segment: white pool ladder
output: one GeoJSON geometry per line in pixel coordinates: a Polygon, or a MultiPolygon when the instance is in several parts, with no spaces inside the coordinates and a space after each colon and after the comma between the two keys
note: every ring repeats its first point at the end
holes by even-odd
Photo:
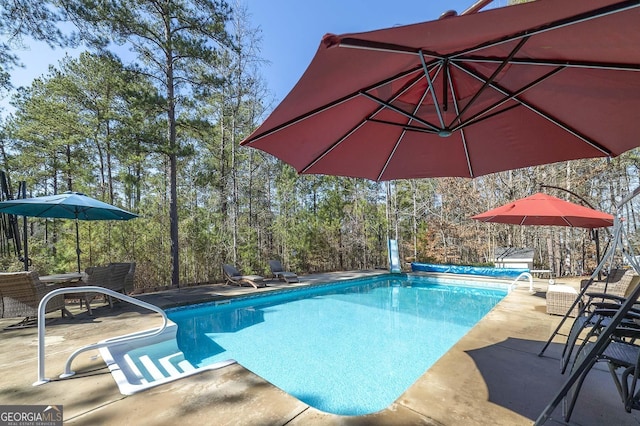
{"type": "Polygon", "coordinates": [[[44,377],[45,365],[44,357],[45,355],[45,310],[47,302],[52,298],[60,294],[73,293],[80,293],[87,292],[104,294],[159,313],[162,317],[163,323],[161,327],[137,333],[120,336],[97,343],[87,345],[76,350],[70,355],[66,363],[64,373],[59,376],[61,378],[71,377],[76,373],[71,370],[71,364],[75,357],[81,353],[90,350],[101,348],[111,344],[134,340],[145,337],[150,337],[158,335],[164,331],[168,324],[168,319],[164,311],[156,306],[125,295],[106,288],[95,286],[81,286],[79,287],[67,287],[54,290],[45,295],[39,304],[38,313],[38,380],[32,384],[35,386],[41,385],[50,381],[50,379],[44,377]]]}
{"type": "Polygon", "coordinates": [[[533,290],[533,278],[530,272],[522,272],[510,285],[512,288],[516,286],[517,286],[517,281],[521,278],[528,278],[529,282],[529,292],[532,294],[536,292],[533,290]]]}

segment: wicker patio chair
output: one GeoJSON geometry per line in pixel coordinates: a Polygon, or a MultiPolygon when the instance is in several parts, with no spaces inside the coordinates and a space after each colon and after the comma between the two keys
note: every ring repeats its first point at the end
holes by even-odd
{"type": "MultiPolygon", "coordinates": [[[[135,263],[117,262],[119,263],[111,263],[106,266],[110,269],[108,281],[105,287],[111,290],[125,294],[127,293],[127,281],[130,281],[131,288],[133,285],[133,276],[135,269],[135,263]]],[[[108,296],[109,305],[113,309],[113,300],[111,296],[108,296]]]]}
{"type": "Polygon", "coordinates": [[[125,284],[124,288],[125,294],[128,294],[133,292],[135,288],[135,277],[136,263],[134,262],[130,262],[132,263],[128,263],[129,267],[129,270],[125,278],[125,284]]]}
{"type": "Polygon", "coordinates": [[[126,282],[126,278],[129,273],[131,267],[131,263],[111,263],[107,266],[111,269],[109,277],[108,283],[106,287],[114,291],[118,292],[125,293],[126,282]]]}
{"type": "Polygon", "coordinates": [[[633,269],[613,269],[605,281],[599,281],[581,280],[581,290],[587,285],[589,285],[586,293],[580,302],[575,306],[571,312],[567,312],[578,296],[578,291],[570,286],[558,284],[549,286],[546,295],[546,301],[547,313],[558,315],[567,315],[575,317],[585,316],[589,314],[583,310],[590,305],[592,301],[600,300],[622,299],[633,290],[638,283],[637,275],[633,269]]]}
{"type": "MultiPolygon", "coordinates": [[[[33,271],[24,271],[20,272],[0,273],[0,317],[4,318],[25,317],[22,321],[6,328],[15,328],[28,327],[37,325],[36,321],[38,314],[39,303],[45,295],[54,290],[63,286],[59,284],[46,285],[39,280],[37,272],[33,271]]],[[[57,295],[48,301],[45,311],[46,314],[57,310],[61,311],[62,316],[74,317],[66,308],[63,295],[57,295]]]]}
{"type": "MultiPolygon", "coordinates": [[[[86,283],[87,286],[97,286],[107,288],[109,288],[111,271],[112,271],[112,268],[108,266],[98,266],[94,267],[90,267],[85,270],[86,274],[87,274],[86,283]]],[[[98,293],[86,293],[84,299],[86,303],[89,315],[93,315],[91,306],[91,302],[97,297],[103,295],[98,293]]]]}
{"type": "Polygon", "coordinates": [[[616,268],[611,270],[608,276],[601,281],[595,280],[590,283],[590,279],[581,280],[581,289],[588,285],[589,285],[587,296],[590,293],[604,293],[617,296],[624,297],[632,290],[629,287],[632,280],[635,275],[635,271],[631,269],[616,268]]]}

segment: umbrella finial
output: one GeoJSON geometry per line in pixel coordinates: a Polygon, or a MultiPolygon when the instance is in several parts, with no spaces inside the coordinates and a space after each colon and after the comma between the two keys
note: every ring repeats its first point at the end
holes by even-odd
{"type": "Polygon", "coordinates": [[[323,44],[325,48],[330,48],[335,47],[340,45],[341,39],[339,36],[331,33],[328,33],[323,36],[322,40],[322,44],[323,44]]]}
{"type": "Polygon", "coordinates": [[[442,13],[439,18],[440,20],[448,18],[457,16],[458,15],[457,11],[453,10],[449,10],[442,13]]]}

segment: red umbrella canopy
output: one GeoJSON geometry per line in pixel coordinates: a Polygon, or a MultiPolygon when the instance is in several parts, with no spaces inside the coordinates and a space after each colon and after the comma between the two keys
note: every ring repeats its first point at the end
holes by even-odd
{"type": "Polygon", "coordinates": [[[517,200],[480,214],[473,216],[472,219],[488,222],[523,225],[543,225],[568,226],[586,228],[596,228],[612,226],[614,219],[612,215],[569,202],[543,193],[538,193],[531,196],[517,200]]]}
{"type": "Polygon", "coordinates": [[[324,36],[313,60],[295,87],[259,128],[241,143],[266,151],[295,167],[298,172],[359,177],[375,180],[451,176],[474,177],[505,170],[582,158],[616,156],[640,144],[640,5],[639,1],[593,0],[540,0],[446,19],[367,32],[324,36]]]}

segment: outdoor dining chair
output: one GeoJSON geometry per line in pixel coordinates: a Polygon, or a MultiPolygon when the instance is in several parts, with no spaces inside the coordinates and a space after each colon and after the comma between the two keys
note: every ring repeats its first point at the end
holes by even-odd
{"type": "MultiPolygon", "coordinates": [[[[113,269],[108,266],[96,266],[87,268],[85,271],[87,275],[86,282],[86,286],[96,286],[109,288],[110,276],[113,269]]],[[[89,315],[93,315],[91,303],[95,298],[103,295],[99,293],[87,293],[82,297],[85,301],[89,315]]]]}

